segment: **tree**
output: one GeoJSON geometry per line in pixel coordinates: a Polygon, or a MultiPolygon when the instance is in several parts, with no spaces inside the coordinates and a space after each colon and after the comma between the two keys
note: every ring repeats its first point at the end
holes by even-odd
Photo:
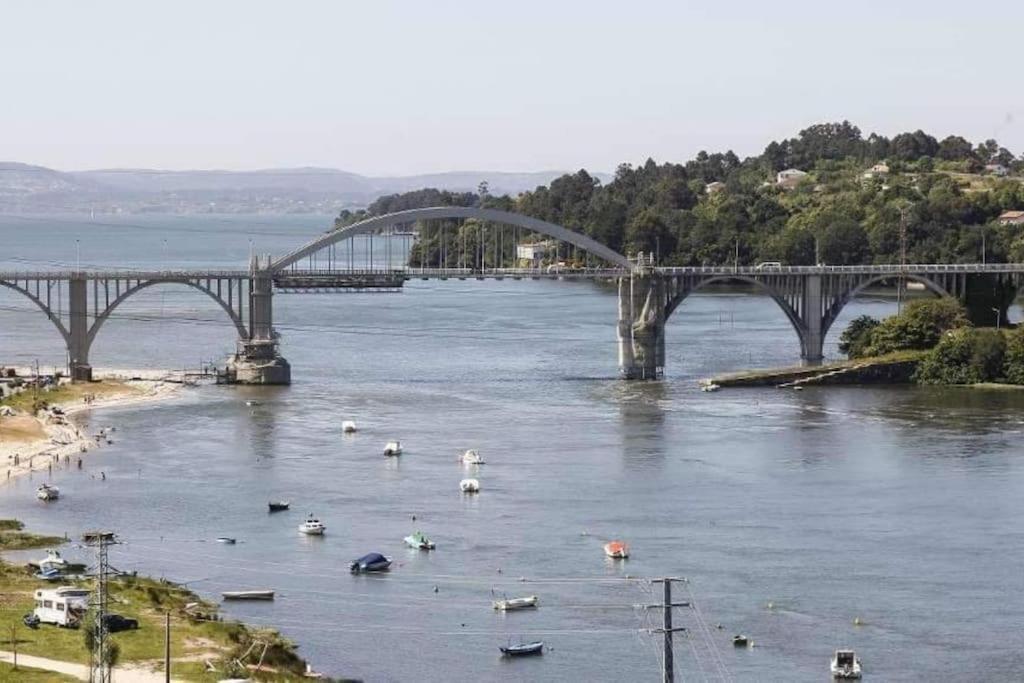
{"type": "Polygon", "coordinates": [[[847,355],[850,359],[861,357],[865,355],[865,351],[869,346],[873,330],[880,325],[880,321],[868,315],[861,315],[851,321],[841,335],[838,347],[839,351],[847,355]]]}
{"type": "Polygon", "coordinates": [[[1003,373],[1007,381],[1011,383],[1024,385],[1024,326],[1018,326],[1007,334],[1003,373]]]}
{"type": "Polygon", "coordinates": [[[936,345],[944,333],[953,329],[970,326],[965,310],[960,303],[948,296],[938,299],[913,301],[906,306],[901,314],[885,319],[871,332],[869,346],[865,351],[866,355],[881,355],[902,350],[920,350],[929,349],[936,345]]]}
{"type": "Polygon", "coordinates": [[[823,262],[834,265],[853,265],[865,263],[869,260],[870,247],[867,234],[859,223],[850,219],[840,219],[830,224],[825,230],[820,240],[820,256],[823,262]]]}
{"type": "Polygon", "coordinates": [[[965,161],[974,158],[972,144],[961,136],[950,135],[942,140],[939,144],[939,148],[937,154],[937,158],[947,161],[965,161]]]}

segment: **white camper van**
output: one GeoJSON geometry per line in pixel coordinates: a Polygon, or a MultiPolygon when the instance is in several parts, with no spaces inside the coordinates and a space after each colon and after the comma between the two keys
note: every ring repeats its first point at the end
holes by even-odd
{"type": "Polygon", "coordinates": [[[49,623],[64,627],[77,627],[84,615],[88,607],[89,597],[89,590],[70,586],[64,586],[54,589],[40,589],[35,591],[35,605],[34,614],[43,623],[49,623]]]}

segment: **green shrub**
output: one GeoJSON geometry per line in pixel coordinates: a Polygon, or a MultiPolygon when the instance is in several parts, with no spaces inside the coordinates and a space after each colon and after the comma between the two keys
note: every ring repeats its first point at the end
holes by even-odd
{"type": "Polygon", "coordinates": [[[1003,375],[1008,382],[1015,384],[1024,384],[1024,324],[1008,333],[1006,351],[1004,357],[1003,375]]]}
{"type": "Polygon", "coordinates": [[[926,354],[919,365],[914,377],[918,383],[935,385],[968,384],[997,380],[1002,376],[1006,346],[1005,338],[1000,331],[988,329],[961,328],[947,332],[933,349],[926,354]]]}
{"type": "Polygon", "coordinates": [[[880,324],[879,320],[867,315],[862,315],[852,320],[841,335],[838,347],[839,351],[847,355],[849,359],[863,357],[870,343],[872,331],[880,324]]]}
{"type": "Polygon", "coordinates": [[[970,326],[963,305],[951,298],[945,297],[940,299],[920,300],[909,303],[900,314],[884,320],[870,332],[870,341],[864,351],[864,355],[882,355],[902,350],[918,350],[929,349],[936,345],[945,331],[970,326]]]}

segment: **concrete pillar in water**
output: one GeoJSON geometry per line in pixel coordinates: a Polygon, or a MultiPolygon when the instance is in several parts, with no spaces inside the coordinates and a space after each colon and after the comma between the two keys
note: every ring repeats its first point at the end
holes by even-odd
{"type": "Polygon", "coordinates": [[[68,342],[69,362],[72,381],[92,381],[92,370],[89,361],[89,346],[88,301],[86,283],[85,279],[73,278],[69,280],[69,337],[68,342]]]}
{"type": "Polygon", "coordinates": [[[666,293],[665,280],[649,267],[636,269],[629,277],[619,277],[618,323],[617,332],[619,351],[619,374],[622,379],[658,379],[662,377],[665,360],[665,340],[664,336],[666,293]]]}
{"type": "Polygon", "coordinates": [[[272,272],[261,267],[258,258],[254,257],[250,286],[248,338],[239,340],[236,352],[229,363],[228,371],[231,381],[242,384],[285,385],[290,384],[290,363],[278,354],[277,339],[273,327],[273,310],[272,306],[273,286],[272,272]]]}
{"type": "Polygon", "coordinates": [[[817,274],[807,276],[804,283],[804,290],[802,310],[804,322],[801,338],[801,356],[804,365],[821,365],[823,357],[824,332],[822,328],[823,319],[822,286],[822,276],[817,274]]]}

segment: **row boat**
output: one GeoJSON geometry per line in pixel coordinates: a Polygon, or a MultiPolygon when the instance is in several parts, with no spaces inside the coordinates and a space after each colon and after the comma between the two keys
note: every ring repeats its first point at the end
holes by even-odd
{"type": "Polygon", "coordinates": [[[276,512],[288,510],[290,506],[290,501],[272,501],[268,503],[269,512],[276,512]]]}
{"type": "Polygon", "coordinates": [[[460,481],[460,490],[464,493],[478,493],[480,489],[480,484],[478,480],[474,478],[468,478],[460,481]]]}
{"type": "Polygon", "coordinates": [[[224,600],[262,600],[266,601],[273,600],[275,594],[273,590],[250,590],[246,591],[232,591],[222,592],[222,596],[224,600]]]}
{"type": "Polygon", "coordinates": [[[37,492],[36,494],[38,499],[45,501],[58,500],[60,492],[57,487],[47,484],[43,484],[37,488],[37,492]]]}
{"type": "Polygon", "coordinates": [[[417,531],[404,538],[404,542],[411,547],[422,550],[433,550],[436,544],[422,533],[423,532],[417,531]]]}
{"type": "Polygon", "coordinates": [[[535,596],[529,596],[517,598],[497,600],[492,603],[495,610],[504,611],[512,611],[537,607],[539,603],[539,597],[535,596]]]}
{"type": "Polygon", "coordinates": [[[542,654],[544,645],[543,640],[530,643],[524,643],[516,645],[510,645],[499,648],[503,655],[511,657],[514,656],[520,656],[542,654]]]}
{"type": "Polygon", "coordinates": [[[615,559],[625,559],[629,557],[629,548],[624,542],[618,541],[612,541],[605,544],[604,547],[605,554],[609,557],[615,559]]]}

